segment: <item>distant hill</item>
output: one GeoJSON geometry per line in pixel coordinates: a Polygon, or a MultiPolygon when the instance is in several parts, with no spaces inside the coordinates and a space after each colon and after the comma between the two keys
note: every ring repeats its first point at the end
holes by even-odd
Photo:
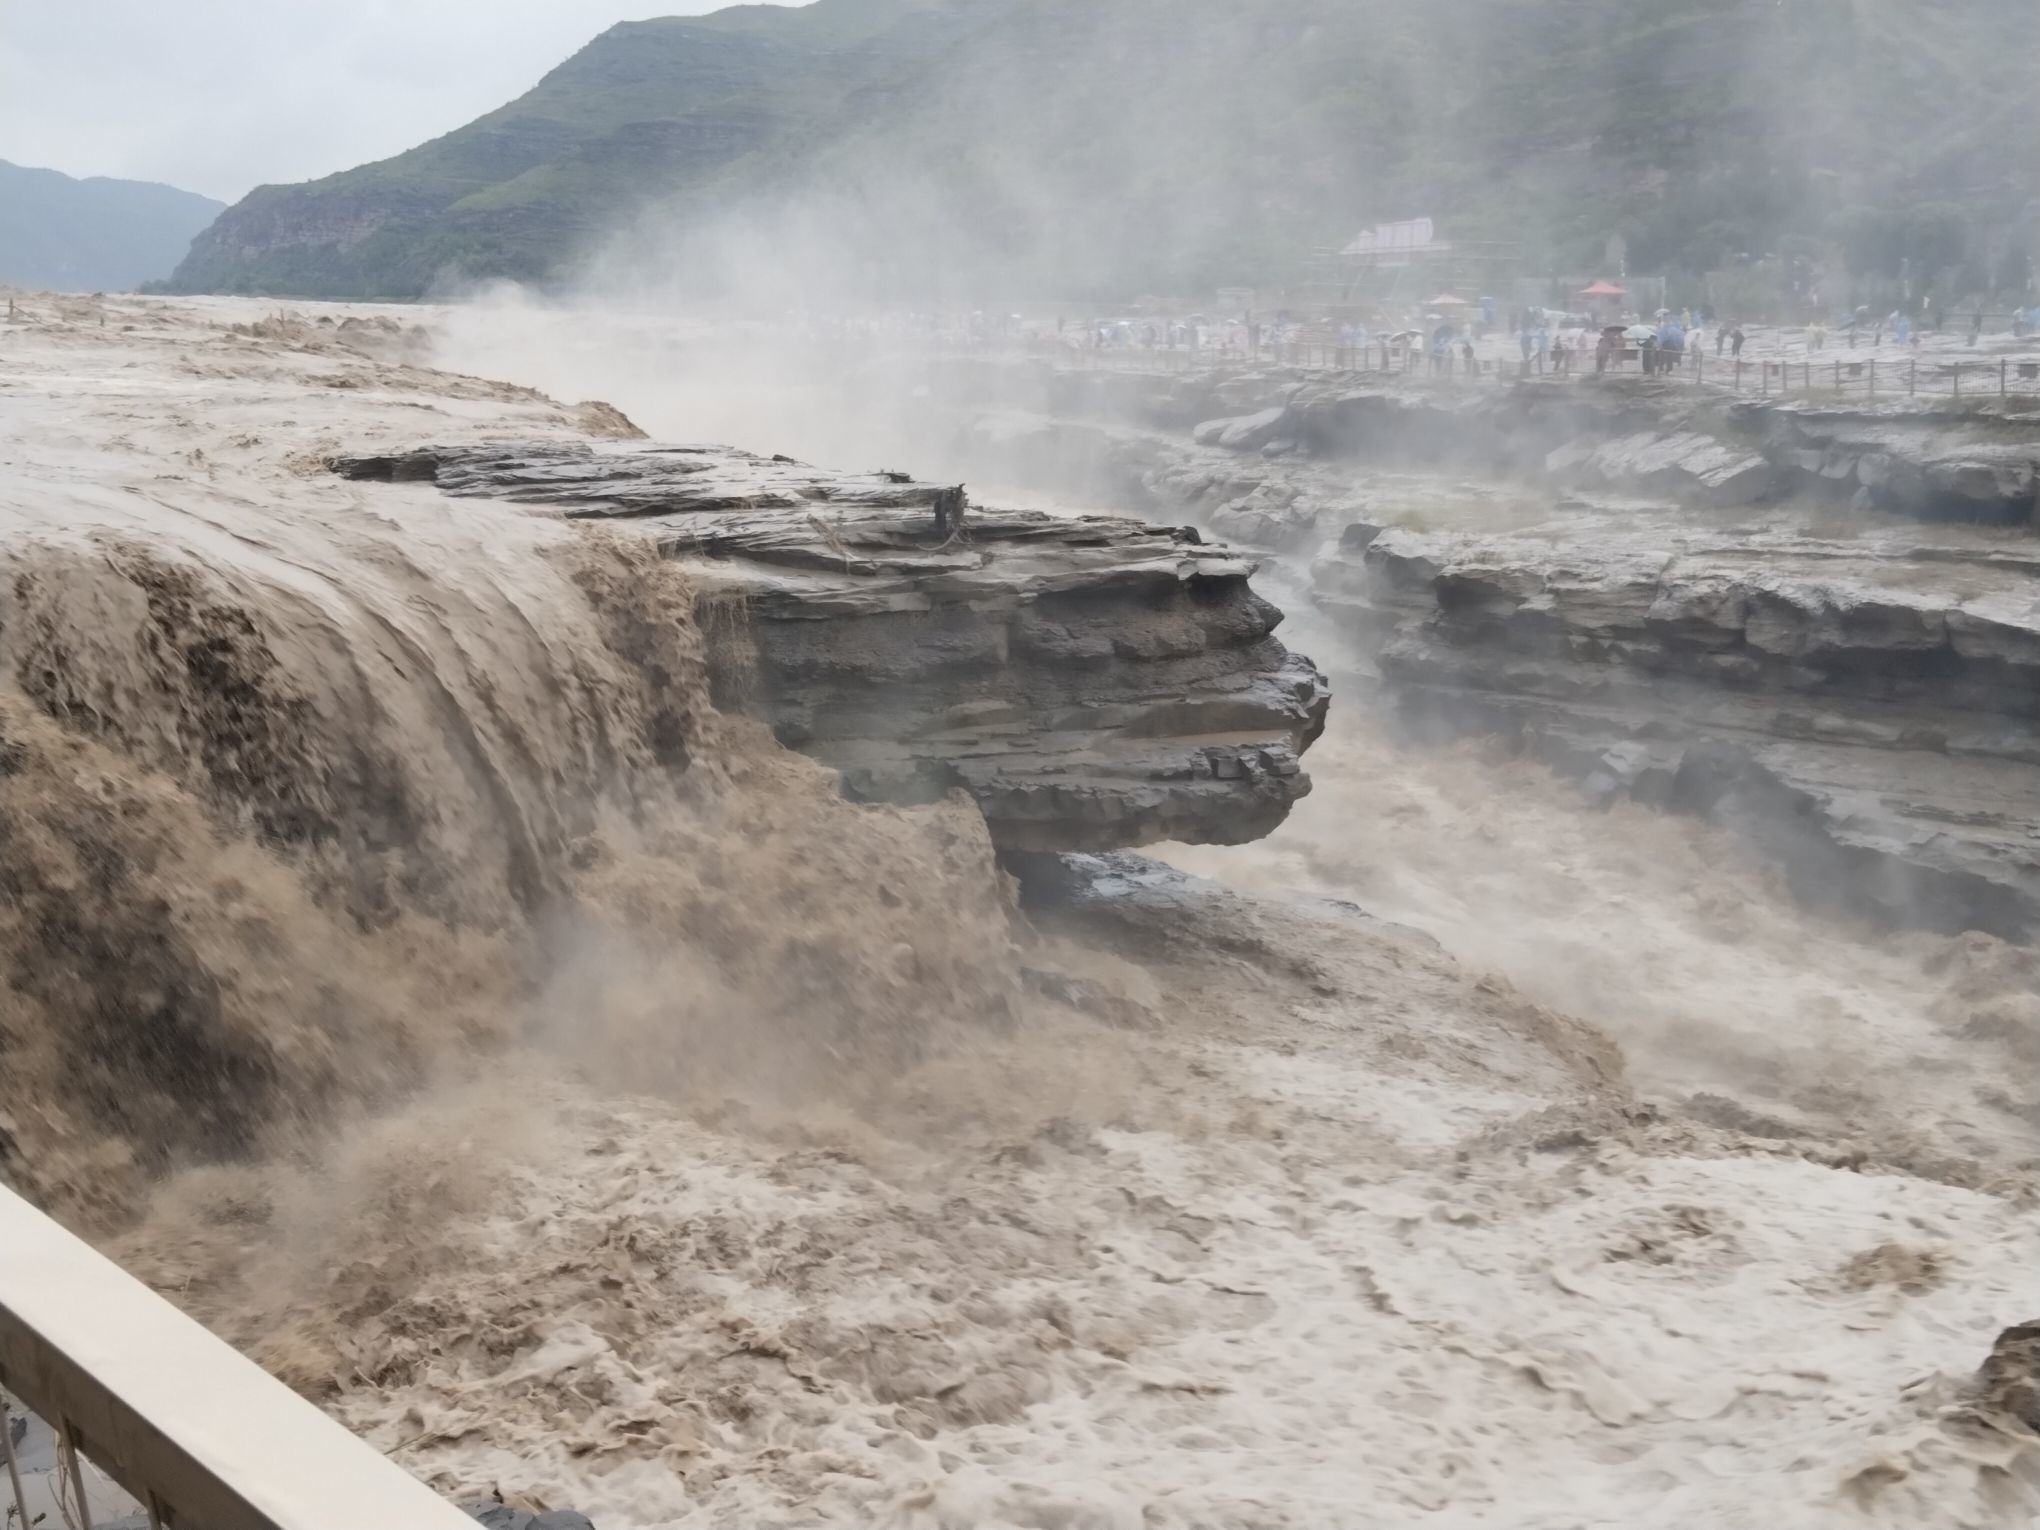
{"type": "Polygon", "coordinates": [[[2040,5],[2031,0],[1043,0],[820,0],[802,9],[761,5],[611,28],[510,105],[409,153],[302,186],[260,188],[200,238],[174,278],[177,288],[337,296],[418,296],[443,274],[554,280],[624,227],[678,282],[730,280],[730,252],[696,236],[741,215],[763,240],[735,262],[804,261],[877,291],[1084,295],[1268,284],[1369,222],[1430,213],[1456,238],[1510,243],[1528,270],[1591,270],[1619,234],[1634,268],[1697,271],[1767,253],[1943,292],[2022,283],[2040,203],[2040,163],[2026,126],[2040,102],[2040,5]]]}
{"type": "Polygon", "coordinates": [[[224,203],[162,184],[103,178],[77,179],[49,169],[27,168],[0,160],[0,283],[65,291],[127,291],[170,274],[197,235],[225,209],[224,203]]]}
{"type": "Polygon", "coordinates": [[[986,0],[822,0],[808,8],[746,4],[707,16],[624,23],[612,28],[545,76],[529,93],[466,126],[393,158],[302,185],[258,187],[197,244],[175,274],[172,289],[341,297],[416,297],[444,274],[541,280],[648,199],[705,185],[728,167],[813,121],[827,119],[859,88],[916,70],[959,37],[986,0]]]}

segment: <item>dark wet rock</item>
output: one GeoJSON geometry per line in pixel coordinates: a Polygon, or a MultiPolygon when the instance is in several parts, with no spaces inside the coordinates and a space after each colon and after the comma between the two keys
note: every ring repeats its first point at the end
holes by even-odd
{"type": "Polygon", "coordinates": [[[2000,1333],[1977,1376],[1978,1406],[1992,1413],[2015,1421],[2029,1431],[2040,1432],[2040,1321],[2011,1326],[2000,1333]]]}
{"type": "Polygon", "coordinates": [[[430,481],[449,494],[557,506],[577,518],[635,518],[745,510],[807,510],[839,503],[865,508],[931,509],[947,486],[906,481],[891,473],[837,474],[779,457],[762,457],[710,445],[666,445],[609,450],[574,442],[536,441],[452,448],[422,448],[395,454],[336,457],[332,468],[344,478],[374,481],[430,481]]]}
{"type": "MultiPolygon", "coordinates": [[[[1098,854],[1009,854],[1004,860],[1019,882],[1023,902],[1035,910],[1075,920],[1092,930],[1109,927],[1120,937],[1161,954],[1195,930],[1198,941],[1246,957],[1264,957],[1273,948],[1260,932],[1273,903],[1210,879],[1188,874],[1162,861],[1128,851],[1098,854]]],[[[1365,931],[1435,951],[1442,949],[1430,935],[1374,917],[1355,903],[1335,899],[1295,896],[1279,903],[1286,916],[1318,925],[1365,931]]]]}
{"type": "Polygon", "coordinates": [[[1322,729],[1329,689],[1316,668],[1272,636],[1282,614],[1249,587],[1255,564],[1188,531],[1111,516],[1061,516],[972,506],[958,534],[938,533],[933,510],[944,488],[888,474],[848,475],[712,447],[622,448],[516,443],[338,459],[335,470],[357,479],[430,480],[447,493],[556,506],[639,530],[696,577],[719,665],[718,694],[767,718],[784,742],[839,769],[852,796],[897,804],[933,800],[960,786],[977,799],[1002,849],[1105,849],[1170,839],[1234,844],[1267,834],[1310,787],[1299,757],[1322,729]]]}
{"type": "Polygon", "coordinates": [[[577,1512],[566,1510],[554,1510],[536,1514],[493,1501],[462,1505],[462,1510],[488,1530],[596,1530],[591,1521],[577,1512]]]}

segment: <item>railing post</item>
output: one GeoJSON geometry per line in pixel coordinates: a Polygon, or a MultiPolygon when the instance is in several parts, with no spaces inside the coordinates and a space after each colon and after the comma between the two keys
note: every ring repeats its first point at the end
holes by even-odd
{"type": "Polygon", "coordinates": [[[59,1426],[59,1438],[63,1464],[70,1483],[80,1523],[84,1530],[90,1530],[93,1520],[89,1507],[76,1444],[76,1426],[66,1418],[59,1426]]]}
{"type": "Polygon", "coordinates": [[[1951,397],[1959,400],[1961,362],[1955,362],[1953,368],[1953,380],[1951,397]]]}
{"type": "Polygon", "coordinates": [[[1909,362],[1907,391],[1910,396],[1916,393],[1916,373],[1917,365],[1916,360],[1909,362]]]}
{"type": "Polygon", "coordinates": [[[1835,387],[1838,397],[1843,391],[1842,365],[1838,358],[1834,363],[1835,387]]]}
{"type": "Polygon", "coordinates": [[[2007,396],[2008,390],[2008,361],[2001,358],[2000,367],[2000,391],[2001,397],[2007,396]]]}
{"type": "MultiPolygon", "coordinates": [[[[31,1524],[12,1434],[12,1422],[4,1398],[0,1398],[0,1451],[4,1451],[8,1473],[14,1497],[14,1515],[18,1516],[21,1525],[26,1528],[31,1524]]],[[[0,1514],[0,1523],[5,1523],[11,1516],[0,1514]]]]}
{"type": "Polygon", "coordinates": [[[1868,384],[1868,396],[1874,398],[1876,391],[1876,363],[1874,359],[1869,363],[1868,384]]]}

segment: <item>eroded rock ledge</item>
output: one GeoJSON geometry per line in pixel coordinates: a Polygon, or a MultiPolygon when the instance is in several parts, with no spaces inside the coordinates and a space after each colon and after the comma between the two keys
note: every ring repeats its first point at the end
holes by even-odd
{"type": "Polygon", "coordinates": [[[1315,600],[1369,646],[1394,699],[1416,720],[1517,736],[1601,794],[1631,796],[1739,825],[1771,851],[1802,896],[1907,923],[2028,938],[2040,929],[2040,730],[2040,615],[2031,556],[2014,547],[1914,544],[1897,532],[1832,542],[1782,530],[1667,528],[1637,511],[1598,519],[1582,506],[1558,536],[1549,522],[1476,535],[1357,524],[1314,562],[1315,600]]]}
{"type": "Polygon", "coordinates": [[[960,529],[937,530],[938,487],[891,474],[847,475],[712,446],[613,448],[551,442],[515,442],[335,459],[334,470],[355,480],[430,481],[449,494],[561,506],[572,516],[610,518],[649,537],[698,578],[725,698],[765,716],[783,742],[840,769],[851,796],[894,803],[930,800],[960,785],[976,798],[1004,850],[1099,850],[1171,840],[1236,844],[1268,833],[1310,788],[1299,757],[1321,731],[1330,693],[1318,669],[1272,636],[1282,614],[1249,587],[1254,563],[1183,530],[1123,518],[970,508],[960,529]]]}
{"type": "Polygon", "coordinates": [[[954,459],[1005,480],[1192,519],[1233,542],[1288,556],[1337,633],[1324,657],[1375,673],[1397,715],[1425,732],[1487,732],[1518,741],[1604,800],[1629,796],[1742,829],[1807,899],[1901,925],[2040,936],[2040,547],[2033,535],[2040,457],[2040,408],[2032,400],[1825,402],[1727,397],[1635,379],[1462,388],[1323,374],[1058,372],[970,363],[943,377],[944,392],[1000,411],[958,418],[954,459]]]}
{"type": "MultiPolygon", "coordinates": [[[[983,414],[963,426],[968,449],[982,461],[1011,446],[1058,465],[1077,488],[1139,494],[1178,507],[1191,498],[1220,526],[1241,469],[1256,473],[1265,460],[1478,473],[1561,488],[1640,495],[1713,509],[1821,500],[1906,518],[2032,528],[2040,514],[2040,401],[2022,397],[1961,402],[1900,396],[1840,400],[1761,398],[1623,376],[1577,382],[1531,381],[1500,386],[1427,386],[1420,380],[1276,368],[1160,374],[1067,371],[982,359],[946,362],[937,378],[942,397],[968,401],[983,414]]],[[[1292,510],[1272,523],[1263,545],[1301,544],[1312,531],[1303,512],[1292,510]]]]}

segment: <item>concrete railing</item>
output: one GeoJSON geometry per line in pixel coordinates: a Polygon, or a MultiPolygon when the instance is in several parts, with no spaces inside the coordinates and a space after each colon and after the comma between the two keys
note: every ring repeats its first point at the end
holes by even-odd
{"type": "MultiPolygon", "coordinates": [[[[85,1457],[142,1505],[149,1525],[214,1530],[474,1530],[474,1521],[20,1198],[0,1187],[0,1391],[11,1393],[57,1432],[59,1459],[52,1497],[73,1530],[94,1525],[85,1457]]],[[[33,1524],[12,1420],[0,1415],[0,1438],[13,1504],[0,1521],[33,1524]]]]}

